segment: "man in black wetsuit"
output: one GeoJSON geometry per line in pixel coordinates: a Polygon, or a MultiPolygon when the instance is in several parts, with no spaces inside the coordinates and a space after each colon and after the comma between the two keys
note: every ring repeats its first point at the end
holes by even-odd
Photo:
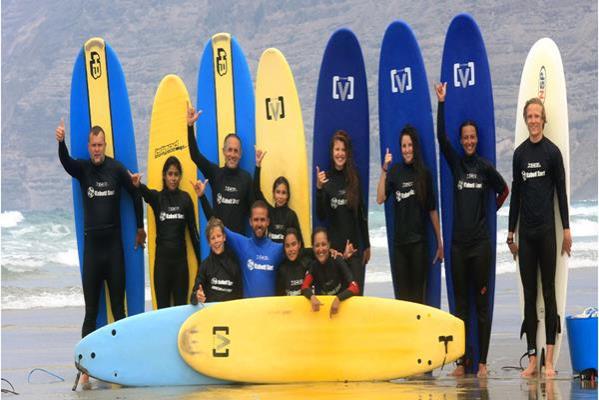
{"type": "Polygon", "coordinates": [[[537,270],[540,269],[545,311],[545,319],[547,352],[545,364],[545,374],[552,377],[556,374],[553,364],[553,354],[556,335],[560,332],[555,290],[556,256],[556,242],[554,210],[554,194],[556,194],[563,230],[563,239],[561,254],[571,254],[572,239],[569,227],[569,221],[565,170],[560,149],[542,133],[547,119],[543,102],[537,98],[532,98],[526,102],[523,113],[530,137],[515,149],[513,161],[513,177],[507,243],[514,258],[520,257],[520,276],[522,281],[524,296],[524,318],[521,333],[526,333],[529,359],[529,366],[522,372],[522,376],[527,377],[536,373],[537,356],[536,351],[537,316],[536,308],[537,290],[537,270]],[[514,231],[519,221],[518,244],[514,241],[514,231]]]}
{"type": "MultiPolygon", "coordinates": [[[[143,223],[143,211],[141,199],[131,182],[127,169],[119,162],[105,155],[106,145],[104,131],[98,126],[92,127],[88,139],[89,161],[70,158],[65,142],[65,133],[64,120],[61,120],[55,131],[55,135],[59,145],[59,159],[67,173],[79,181],[83,200],[84,224],[84,250],[82,279],[85,307],[85,315],[82,328],[82,338],[95,330],[99,304],[100,291],[104,281],[107,281],[111,302],[111,308],[115,321],[124,318],[125,273],[120,224],[120,191],[124,187],[133,199],[137,225],[136,246],[143,246],[146,236],[143,223]]],[[[85,373],[81,381],[85,383],[88,379],[85,373]]]]}
{"type": "Polygon", "coordinates": [[[246,223],[249,217],[249,210],[254,201],[253,188],[253,182],[249,173],[238,167],[242,155],[240,138],[235,134],[229,134],[225,139],[222,151],[225,161],[225,167],[220,167],[203,156],[198,149],[193,126],[201,113],[201,110],[197,112],[190,107],[187,112],[188,134],[188,144],[191,158],[205,177],[209,180],[212,190],[212,202],[215,216],[224,222],[224,226],[235,232],[244,234],[246,223]]]}

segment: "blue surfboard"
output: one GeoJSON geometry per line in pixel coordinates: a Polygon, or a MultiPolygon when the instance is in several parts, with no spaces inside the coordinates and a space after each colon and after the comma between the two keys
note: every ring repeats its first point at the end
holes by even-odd
{"type": "MultiPolygon", "coordinates": [[[[446,131],[452,145],[459,155],[463,156],[463,149],[460,143],[459,126],[466,120],[474,120],[478,128],[478,142],[476,153],[494,165],[496,161],[495,126],[492,87],[488,59],[482,35],[474,19],[469,14],[459,14],[452,21],[446,34],[441,71],[441,82],[447,82],[447,91],[445,105],[446,131]]],[[[443,235],[445,246],[445,263],[447,288],[450,311],[455,314],[455,305],[451,269],[451,249],[453,222],[453,180],[451,171],[445,159],[441,155],[441,188],[443,228],[443,235]]],[[[490,190],[487,201],[487,220],[492,248],[492,260],[490,278],[488,286],[489,298],[489,317],[492,322],[495,282],[496,240],[496,206],[494,194],[490,190]]],[[[479,360],[478,349],[477,319],[472,289],[470,289],[467,329],[466,356],[472,360],[470,372],[477,373],[479,360]]]]}
{"type": "MultiPolygon", "coordinates": [[[[106,153],[122,163],[131,172],[137,172],[136,151],[133,124],[124,74],[120,63],[113,49],[100,38],[93,38],[87,41],[77,56],[73,70],[71,85],[70,112],[71,146],[70,150],[72,158],[89,159],[88,145],[88,136],[92,125],[100,125],[106,133],[107,149],[106,153]],[[98,87],[98,82],[103,81],[103,87],[98,87]]],[[[142,248],[134,249],[137,228],[132,199],[126,191],[122,189],[120,202],[121,222],[121,233],[123,245],[126,282],[126,315],[133,315],[144,311],[144,261],[142,248]]],[[[72,179],[72,186],[76,232],[81,273],[83,273],[84,230],[82,194],[78,179],[72,179]]],[[[105,325],[112,315],[107,309],[105,289],[101,293],[100,308],[97,320],[97,327],[105,325]]]]}
{"type": "Polygon", "coordinates": [[[365,211],[368,212],[369,164],[369,114],[367,85],[364,62],[358,39],[352,31],[343,28],[334,32],[327,45],[323,57],[319,77],[316,98],[313,143],[312,182],[312,202],[313,216],[312,221],[313,227],[326,226],[325,222],[318,219],[316,211],[316,165],[322,170],[328,170],[332,167],[331,162],[330,139],[337,130],[345,130],[351,138],[353,149],[353,154],[359,177],[365,211]]]}
{"type": "MultiPolygon", "coordinates": [[[[399,142],[399,135],[406,123],[414,126],[418,132],[424,161],[432,176],[435,196],[437,200],[437,168],[434,130],[428,82],[421,52],[414,34],[408,24],[403,21],[395,21],[388,26],[382,42],[379,67],[379,116],[381,160],[384,160],[387,147],[392,154],[394,163],[403,162],[399,142]]],[[[430,264],[427,281],[426,304],[439,308],[441,301],[441,272],[439,262],[432,264],[438,245],[432,224],[427,217],[427,239],[430,264]]],[[[390,263],[393,259],[394,210],[393,199],[387,199],[385,206],[386,224],[390,263]]]]}
{"type": "Polygon", "coordinates": [[[74,350],[75,362],[79,369],[100,380],[127,386],[164,386],[187,385],[220,384],[225,382],[204,376],[189,367],[179,355],[178,344],[178,333],[183,322],[194,313],[202,310],[204,306],[184,305],[147,312],[121,320],[98,329],[79,341],[74,350]]]}
{"type": "MultiPolygon", "coordinates": [[[[203,111],[196,124],[196,139],[200,152],[211,161],[222,166],[222,141],[227,133],[236,133],[242,140],[242,156],[239,166],[252,175],[255,167],[255,104],[253,87],[249,68],[243,52],[235,37],[225,33],[221,33],[213,36],[206,44],[200,60],[197,95],[197,109],[203,111]],[[223,99],[229,99],[230,103],[223,107],[222,103],[223,99]],[[232,80],[232,85],[228,87],[226,83],[232,80]],[[228,126],[224,127],[225,122],[228,126]]],[[[204,234],[207,220],[199,205],[200,242],[201,254],[204,259],[209,253],[209,248],[204,234]]],[[[207,199],[212,203],[212,192],[209,184],[206,190],[207,199]]],[[[198,170],[198,178],[204,180],[204,176],[198,170]]]]}

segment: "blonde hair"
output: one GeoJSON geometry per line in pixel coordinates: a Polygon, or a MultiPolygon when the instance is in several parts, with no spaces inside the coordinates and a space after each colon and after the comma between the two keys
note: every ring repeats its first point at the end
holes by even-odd
{"type": "Polygon", "coordinates": [[[541,99],[537,98],[538,97],[533,97],[526,102],[523,111],[523,117],[526,122],[526,118],[527,108],[532,104],[536,104],[540,106],[542,110],[543,128],[547,122],[546,114],[544,104],[541,99]]]}
{"type": "Polygon", "coordinates": [[[215,217],[211,217],[207,224],[205,232],[207,240],[209,241],[210,240],[210,236],[213,230],[217,228],[220,228],[222,233],[225,234],[224,226],[223,222],[219,219],[215,217]]]}

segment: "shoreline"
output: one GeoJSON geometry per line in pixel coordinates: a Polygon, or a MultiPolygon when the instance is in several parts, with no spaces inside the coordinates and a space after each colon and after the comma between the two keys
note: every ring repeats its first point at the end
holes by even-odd
{"type": "MultiPolygon", "coordinates": [[[[97,389],[74,393],[71,389],[76,375],[73,358],[73,348],[79,340],[84,311],[84,307],[65,307],[19,310],[2,310],[2,353],[1,360],[2,378],[8,379],[23,398],[87,398],[91,399],[110,398],[122,395],[106,390],[115,386],[95,381],[91,386],[97,389]],[[41,371],[34,372],[28,384],[27,375],[35,368],[43,368],[64,378],[64,383],[41,371]]],[[[410,388],[421,394],[450,393],[464,391],[496,393],[497,398],[527,398],[532,386],[537,387],[544,386],[546,391],[555,390],[563,394],[578,390],[579,382],[572,379],[567,333],[564,326],[561,351],[556,367],[559,372],[554,383],[547,385],[544,379],[523,380],[517,370],[502,370],[506,366],[516,366],[526,347],[524,340],[519,340],[520,315],[516,273],[497,275],[495,298],[494,317],[488,361],[490,375],[486,382],[486,387],[481,389],[481,381],[471,376],[458,379],[446,376],[453,368],[452,364],[433,372],[434,379],[403,379],[396,381],[404,391],[410,388]]],[[[252,385],[243,385],[244,390],[217,388],[210,389],[197,387],[177,388],[126,388],[122,394],[133,399],[170,397],[175,398],[203,398],[211,393],[215,398],[224,397],[239,398],[245,395],[249,398],[270,397],[263,384],[252,391],[252,385]]],[[[597,304],[597,268],[581,268],[570,271],[566,311],[567,315],[578,313],[588,306],[597,304]]],[[[391,282],[366,284],[366,296],[392,297],[391,282]]],[[[293,390],[312,391],[315,396],[322,396],[315,384],[303,384],[293,390]]],[[[371,393],[390,390],[389,395],[395,395],[398,386],[381,386],[372,387],[371,393]]],[[[345,392],[346,395],[358,395],[361,391],[360,384],[350,384],[351,390],[345,392]]],[[[442,300],[442,309],[447,311],[446,293],[443,289],[442,300]]],[[[591,389],[590,393],[596,398],[597,391],[591,389]]],[[[345,388],[337,387],[336,391],[344,392],[345,388]]],[[[150,302],[146,302],[146,310],[151,308],[150,302]]],[[[4,381],[1,388],[10,388],[4,381]]]]}

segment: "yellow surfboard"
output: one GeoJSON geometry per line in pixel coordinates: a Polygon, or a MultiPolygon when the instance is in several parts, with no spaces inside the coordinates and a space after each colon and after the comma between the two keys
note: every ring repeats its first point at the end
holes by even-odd
{"type": "MultiPolygon", "coordinates": [[[[188,148],[186,111],[189,104],[191,104],[187,90],[182,80],[177,75],[167,75],[161,80],[154,99],[151,117],[148,154],[147,186],[151,189],[162,190],[162,170],[167,157],[176,156],[182,164],[183,173],[180,183],[180,189],[189,193],[194,205],[194,210],[197,210],[197,197],[189,181],[197,180],[196,166],[191,159],[188,148]]],[[[148,206],[148,241],[149,267],[153,309],[157,309],[154,281],[154,266],[156,247],[156,231],[155,216],[152,209],[148,206]]],[[[186,246],[189,275],[189,286],[187,298],[189,298],[197,272],[198,264],[191,242],[188,230],[186,230],[186,246]]],[[[196,213],[196,225],[198,217],[196,213]]]]}
{"type": "Polygon", "coordinates": [[[311,247],[310,212],[308,170],[305,136],[301,108],[292,72],[283,54],[277,49],[271,48],[264,51],[259,62],[256,83],[256,147],[267,152],[262,162],[261,175],[261,189],[264,195],[274,207],[272,192],[273,183],[280,175],[285,177],[289,180],[291,196],[288,206],[295,211],[298,217],[306,247],[311,247]]]}
{"type": "Polygon", "coordinates": [[[427,372],[453,361],[464,354],[465,342],[463,321],[436,308],[408,302],[370,297],[353,297],[341,303],[339,313],[331,318],[328,312],[334,296],[318,296],[323,305],[319,312],[312,312],[309,300],[301,296],[286,297],[268,297],[238,300],[217,304],[191,316],[181,326],[178,340],[179,352],[187,364],[204,375],[226,380],[253,383],[283,383],[329,381],[359,381],[388,380],[427,372]]]}

